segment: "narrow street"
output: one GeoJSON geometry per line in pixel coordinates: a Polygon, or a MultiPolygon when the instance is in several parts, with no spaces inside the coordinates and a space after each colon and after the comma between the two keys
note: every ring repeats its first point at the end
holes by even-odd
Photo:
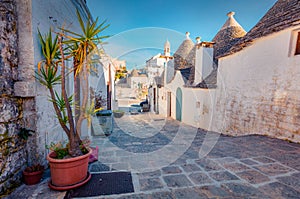
{"type": "MultiPolygon", "coordinates": [[[[166,119],[150,113],[140,113],[136,115],[131,115],[127,113],[121,118],[114,118],[114,130],[110,136],[92,136],[92,146],[99,146],[99,160],[89,165],[89,170],[91,174],[122,172],[129,172],[132,178],[134,193],[99,196],[95,198],[123,198],[198,198],[297,198],[300,194],[300,145],[281,140],[257,135],[235,137],[225,136],[188,126],[171,119],[166,119]]],[[[9,197],[12,198],[64,198],[67,192],[56,192],[49,189],[47,185],[49,178],[45,178],[39,185],[31,186],[23,185],[9,197]]],[[[91,186],[88,182],[85,186],[91,186]]]]}
{"type": "Polygon", "coordinates": [[[120,195],[106,197],[102,198],[232,198],[245,198],[249,197],[260,198],[297,198],[300,194],[300,145],[289,142],[257,135],[236,137],[225,136],[191,127],[171,119],[166,119],[150,113],[142,113],[138,115],[126,115],[119,119],[115,119],[115,126],[113,134],[108,137],[93,137],[93,145],[100,147],[99,161],[90,166],[90,171],[95,173],[113,171],[130,171],[132,175],[135,193],[120,197],[120,195]]]}

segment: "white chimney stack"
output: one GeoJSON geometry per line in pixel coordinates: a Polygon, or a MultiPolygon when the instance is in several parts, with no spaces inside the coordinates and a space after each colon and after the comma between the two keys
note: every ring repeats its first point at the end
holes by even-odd
{"type": "Polygon", "coordinates": [[[197,46],[196,50],[195,65],[195,75],[194,84],[196,85],[201,82],[210,74],[213,69],[213,42],[200,42],[197,46]]]}
{"type": "Polygon", "coordinates": [[[190,39],[189,35],[191,34],[188,32],[186,32],[186,39],[190,39]]]}

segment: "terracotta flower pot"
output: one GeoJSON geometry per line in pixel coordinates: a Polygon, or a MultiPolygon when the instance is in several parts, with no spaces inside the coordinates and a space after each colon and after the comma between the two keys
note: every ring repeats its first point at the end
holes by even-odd
{"type": "Polygon", "coordinates": [[[42,169],[41,171],[29,172],[23,171],[23,177],[25,184],[29,185],[33,185],[39,183],[42,177],[44,171],[42,169]]]}
{"type": "Polygon", "coordinates": [[[84,181],[86,181],[88,173],[88,168],[89,156],[91,155],[92,151],[93,150],[89,149],[89,153],[86,154],[81,156],[72,158],[64,159],[57,159],[53,158],[53,152],[47,155],[47,160],[49,161],[51,176],[51,185],[53,186],[48,185],[52,188],[58,187],[71,187],[74,185],[82,183],[84,181]]]}

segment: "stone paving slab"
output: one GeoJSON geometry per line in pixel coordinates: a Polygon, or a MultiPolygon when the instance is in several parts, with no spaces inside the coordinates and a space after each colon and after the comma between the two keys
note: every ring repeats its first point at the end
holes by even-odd
{"type": "Polygon", "coordinates": [[[300,173],[296,174],[298,175],[294,175],[288,176],[278,177],[277,180],[281,183],[289,186],[293,188],[298,191],[300,191],[300,179],[299,177],[300,173]]]}
{"type": "Polygon", "coordinates": [[[199,185],[208,184],[212,184],[213,181],[212,181],[206,173],[202,172],[195,172],[191,174],[189,174],[189,177],[194,184],[199,185]]]}
{"type": "Polygon", "coordinates": [[[239,177],[243,179],[252,184],[259,184],[261,183],[270,181],[270,178],[267,178],[269,177],[255,170],[247,170],[242,172],[236,173],[238,177],[239,177]]]}
{"type": "MultiPolygon", "coordinates": [[[[300,144],[293,143],[258,135],[236,137],[220,135],[216,133],[193,128],[173,120],[161,118],[156,115],[141,114],[129,116],[126,120],[115,121],[116,128],[111,136],[95,136],[92,140],[92,146],[99,146],[99,161],[91,164],[89,168],[91,173],[108,172],[118,170],[132,171],[135,193],[119,195],[103,196],[97,198],[121,199],[184,198],[218,198],[222,199],[241,198],[299,198],[300,194],[300,144]],[[212,148],[205,156],[199,156],[201,149],[208,149],[212,144],[212,148]],[[144,172],[139,170],[145,168],[144,172]]],[[[60,198],[65,193],[51,191],[47,186],[46,180],[35,186],[22,186],[8,198],[60,198]]]]}
{"type": "Polygon", "coordinates": [[[286,199],[286,198],[293,199],[298,199],[300,195],[298,194],[300,193],[291,187],[287,185],[283,184],[279,182],[273,182],[260,187],[259,190],[264,193],[268,195],[272,198],[276,198],[281,199],[279,198],[286,199]]]}
{"type": "Polygon", "coordinates": [[[217,171],[225,169],[221,167],[220,164],[213,160],[205,158],[201,159],[195,161],[203,170],[208,171],[217,171]]]}
{"type": "Polygon", "coordinates": [[[141,179],[139,180],[140,186],[140,190],[143,191],[151,190],[156,189],[162,189],[163,187],[163,185],[160,179],[158,178],[149,178],[147,179],[141,179]]]}
{"type": "Polygon", "coordinates": [[[277,163],[272,163],[272,164],[257,166],[253,167],[266,175],[271,176],[277,176],[283,174],[284,174],[288,173],[293,170],[292,169],[285,166],[283,166],[277,163]]]}
{"type": "Polygon", "coordinates": [[[179,175],[175,175],[163,176],[164,183],[165,182],[169,188],[178,187],[187,187],[192,186],[192,185],[191,181],[186,177],[188,176],[181,174],[177,174],[179,175]]]}
{"type": "Polygon", "coordinates": [[[246,165],[242,163],[238,163],[234,162],[235,163],[227,163],[223,164],[223,166],[224,168],[233,172],[239,172],[243,171],[248,170],[251,168],[246,165]]]}
{"type": "Polygon", "coordinates": [[[182,167],[181,168],[186,172],[189,173],[190,172],[194,172],[201,171],[200,167],[195,164],[184,164],[180,166],[182,167]]]}
{"type": "Polygon", "coordinates": [[[209,174],[211,178],[217,181],[232,181],[239,180],[239,178],[235,175],[227,171],[221,171],[217,172],[210,172],[209,174]]]}

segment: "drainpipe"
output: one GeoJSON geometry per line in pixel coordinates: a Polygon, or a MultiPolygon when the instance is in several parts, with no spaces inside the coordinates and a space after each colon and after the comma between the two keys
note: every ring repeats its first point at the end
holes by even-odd
{"type": "Polygon", "coordinates": [[[157,100],[156,107],[156,114],[159,114],[159,86],[157,86],[157,93],[156,97],[157,95],[157,99],[156,102],[157,100]]]}

